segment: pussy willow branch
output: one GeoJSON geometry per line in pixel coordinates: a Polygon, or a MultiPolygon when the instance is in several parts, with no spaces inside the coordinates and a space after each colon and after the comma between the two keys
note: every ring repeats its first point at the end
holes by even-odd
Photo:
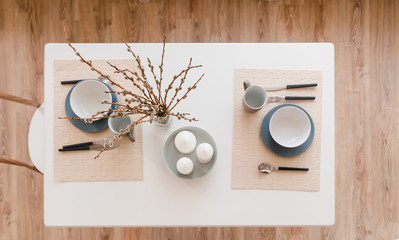
{"type": "Polygon", "coordinates": [[[96,71],[99,74],[104,78],[105,78],[111,82],[113,84],[124,90],[124,88],[120,85],[111,79],[110,76],[104,74],[99,70],[93,66],[91,61],[89,61],[85,60],[75,48],[76,47],[73,47],[69,39],[67,33],[65,25],[64,27],[64,35],[67,42],[70,47],[80,59],[83,62],[89,66],[90,66],[92,71],[96,71]]]}
{"type": "MultiPolygon", "coordinates": [[[[183,85],[187,75],[188,71],[187,70],[184,74],[183,78],[182,78],[178,87],[177,89],[176,87],[175,93],[168,105],[167,108],[168,109],[173,102],[176,97],[178,92],[182,89],[182,85],[183,85]]],[[[187,68],[188,69],[190,69],[192,61],[192,59],[191,57],[187,68]]],[[[165,99],[167,96],[167,91],[166,94],[165,99]]]]}
{"type": "Polygon", "coordinates": [[[200,82],[204,75],[203,73],[200,78],[197,80],[193,86],[188,88],[187,92],[179,99],[177,101],[169,111],[168,109],[168,114],[184,99],[185,99],[190,91],[196,88],[196,85],[200,82]]]}
{"type": "Polygon", "coordinates": [[[137,125],[148,121],[150,120],[143,120],[149,115],[145,115],[136,121],[133,121],[131,124],[121,131],[120,132],[119,134],[114,136],[114,138],[110,140],[107,144],[106,143],[104,147],[95,157],[96,160],[106,149],[108,147],[115,141],[117,140],[115,139],[120,139],[123,134],[129,131],[132,126],[137,125]]]}
{"type": "Polygon", "coordinates": [[[178,118],[178,120],[182,120],[181,119],[189,121],[189,122],[194,121],[198,121],[198,119],[194,118],[189,118],[185,116],[190,114],[186,113],[171,113],[168,115],[174,116],[178,118]]]}
{"type": "MultiPolygon", "coordinates": [[[[157,85],[158,91],[159,96],[158,96],[160,100],[161,100],[163,105],[166,105],[166,99],[162,101],[162,89],[163,71],[164,58],[165,50],[166,40],[166,36],[164,36],[162,49],[161,62],[159,66],[160,73],[160,77],[158,82],[157,80],[154,73],[154,78],[157,85]]],[[[148,57],[148,61],[150,62],[150,60],[148,57]]],[[[151,69],[153,73],[153,68],[151,68],[151,69]]]]}
{"type": "Polygon", "coordinates": [[[154,71],[154,66],[152,64],[150,59],[148,57],[147,59],[148,63],[148,67],[150,68],[152,74],[158,91],[158,95],[157,99],[159,99],[160,104],[164,104],[161,94],[161,87],[154,71]]]}
{"type": "MultiPolygon", "coordinates": [[[[203,66],[202,65],[198,65],[196,66],[190,66],[180,72],[178,75],[174,76],[171,82],[168,87],[165,91],[165,102],[167,101],[167,97],[168,93],[173,87],[174,83],[182,74],[186,73],[190,70],[195,68],[199,68],[203,66]]],[[[169,107],[171,104],[171,100],[168,105],[169,107]]],[[[182,89],[177,90],[179,91],[182,89]]],[[[175,94],[177,94],[176,92],[175,94]]]]}
{"type": "Polygon", "coordinates": [[[133,93],[125,90],[124,92],[112,91],[105,91],[105,93],[113,93],[119,95],[129,95],[133,97],[130,99],[125,99],[126,102],[133,102],[135,101],[140,103],[152,105],[152,103],[148,101],[148,99],[139,95],[133,93]]]}
{"type": "MultiPolygon", "coordinates": [[[[163,43],[162,54],[161,58],[161,62],[159,66],[160,72],[160,76],[159,83],[161,89],[163,77],[163,70],[164,60],[165,50],[166,40],[166,36],[164,36],[163,43]]],[[[163,102],[166,103],[166,100],[163,102]]],[[[161,99],[161,94],[160,97],[161,99]]]]}
{"type": "MultiPolygon", "coordinates": [[[[127,44],[125,40],[122,39],[122,40],[128,49],[128,50],[132,55],[136,61],[138,65],[138,67],[141,73],[142,77],[142,81],[149,92],[152,92],[149,95],[151,99],[158,102],[158,104],[160,104],[160,100],[157,98],[152,90],[152,88],[149,84],[147,78],[145,74],[145,71],[142,65],[140,57],[134,53],[130,46],[130,45],[127,44]],[[153,98],[154,95],[154,100],[153,98]]],[[[141,79],[137,73],[133,73],[137,78],[141,79]]]]}
{"type": "Polygon", "coordinates": [[[151,91],[145,83],[144,80],[139,77],[137,73],[130,71],[132,70],[126,69],[120,69],[116,66],[108,62],[108,64],[116,70],[115,73],[121,73],[131,81],[132,81],[133,85],[143,93],[146,98],[150,100],[153,104],[157,104],[157,102],[153,100],[153,99],[151,96],[151,91]],[[126,72],[130,73],[135,76],[136,76],[139,81],[143,83],[144,88],[147,90],[147,93],[146,92],[140,85],[138,85],[132,77],[125,75],[126,72]],[[148,96],[147,94],[148,93],[148,96]]]}

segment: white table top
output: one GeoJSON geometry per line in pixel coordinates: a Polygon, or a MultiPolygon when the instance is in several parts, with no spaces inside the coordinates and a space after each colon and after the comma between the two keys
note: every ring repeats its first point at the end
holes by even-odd
{"type": "MultiPolygon", "coordinates": [[[[165,77],[171,76],[187,66],[189,58],[193,56],[193,64],[204,64],[203,70],[193,70],[190,80],[194,81],[202,73],[206,74],[196,90],[192,92],[178,110],[186,110],[201,121],[194,123],[174,120],[168,130],[162,130],[149,124],[143,124],[144,180],[136,182],[81,182],[59,183],[54,182],[53,167],[53,139],[54,135],[53,116],[53,85],[53,64],[54,60],[78,59],[66,44],[46,44],[45,51],[45,164],[44,189],[44,221],[47,226],[226,226],[333,225],[335,217],[335,166],[334,59],[334,45],[327,43],[292,44],[269,44],[265,43],[201,44],[190,43],[186,44],[167,44],[165,59],[165,77]],[[319,70],[323,71],[322,134],[320,181],[320,192],[258,190],[231,190],[231,181],[233,89],[233,68],[293,69],[319,70]],[[213,136],[218,148],[217,162],[209,174],[197,181],[184,181],[172,175],[163,164],[162,155],[163,145],[168,135],[176,129],[188,125],[194,125],[203,128],[213,136]]],[[[85,59],[132,59],[123,44],[74,44],[85,59]]],[[[133,44],[132,49],[144,59],[148,56],[155,63],[160,61],[162,44],[133,44]]]]}

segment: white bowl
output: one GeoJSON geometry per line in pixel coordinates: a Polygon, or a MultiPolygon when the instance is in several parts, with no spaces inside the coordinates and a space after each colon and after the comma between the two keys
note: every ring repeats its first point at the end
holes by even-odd
{"type": "Polygon", "coordinates": [[[270,121],[269,126],[270,133],[273,139],[280,145],[288,148],[292,148],[297,147],[304,143],[310,135],[311,129],[311,122],[307,114],[301,109],[296,107],[291,106],[287,106],[279,109],[273,114],[270,121]]]}
{"type": "Polygon", "coordinates": [[[112,97],[111,93],[107,93],[104,91],[110,91],[106,85],[100,81],[96,80],[84,80],[75,85],[71,93],[70,98],[70,104],[73,111],[78,117],[83,118],[89,118],[98,112],[106,110],[111,108],[111,104],[101,104],[100,101],[105,100],[112,103],[112,97]]]}

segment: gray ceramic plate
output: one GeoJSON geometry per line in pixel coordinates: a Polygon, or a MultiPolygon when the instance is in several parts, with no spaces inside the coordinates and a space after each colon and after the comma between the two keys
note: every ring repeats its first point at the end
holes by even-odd
{"type": "Polygon", "coordinates": [[[217,150],[216,145],[212,137],[204,130],[197,127],[189,126],[180,128],[174,131],[167,139],[164,146],[164,162],[169,171],[174,175],[184,179],[193,180],[197,179],[203,176],[209,172],[215,164],[217,156],[217,150]],[[201,163],[197,160],[196,154],[196,150],[189,154],[183,154],[178,151],[175,146],[174,141],[176,135],[180,132],[185,130],[192,132],[195,136],[197,141],[196,143],[196,147],[202,143],[208,143],[213,147],[214,153],[211,161],[205,164],[201,163]],[[187,157],[191,159],[194,164],[194,168],[192,173],[188,175],[184,175],[178,172],[176,165],[177,161],[183,157],[187,157]]]}

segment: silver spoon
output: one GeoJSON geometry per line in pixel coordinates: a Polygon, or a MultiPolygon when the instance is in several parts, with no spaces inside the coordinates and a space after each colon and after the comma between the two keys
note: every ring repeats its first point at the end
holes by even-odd
{"type": "Polygon", "coordinates": [[[270,164],[266,162],[259,164],[258,167],[259,171],[263,173],[270,173],[275,170],[281,170],[298,171],[309,171],[309,169],[307,168],[302,168],[284,167],[277,167],[273,166],[270,164]]]}

